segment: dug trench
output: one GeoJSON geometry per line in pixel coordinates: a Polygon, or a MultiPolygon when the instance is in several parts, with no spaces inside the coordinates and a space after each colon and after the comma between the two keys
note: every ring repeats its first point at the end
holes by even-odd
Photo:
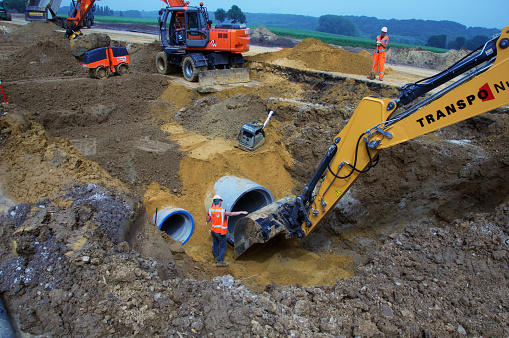
{"type": "Polygon", "coordinates": [[[397,97],[399,88],[343,74],[363,75],[369,72],[371,60],[366,55],[347,52],[310,39],[288,50],[248,58],[252,83],[205,90],[182,82],[181,77],[156,75],[153,67],[158,44],[130,45],[131,73],[102,80],[90,79],[72,53],[72,44],[53,32],[53,26],[33,23],[0,37],[1,46],[11,46],[11,52],[2,51],[0,76],[9,104],[2,104],[0,180],[4,197],[1,218],[0,293],[18,335],[85,336],[323,336],[462,336],[506,336],[509,316],[508,275],[509,216],[507,164],[509,116],[506,106],[382,152],[379,165],[361,177],[317,230],[302,240],[276,239],[234,261],[232,248],[227,249],[228,268],[216,268],[212,259],[204,202],[219,178],[228,175],[249,179],[270,190],[276,199],[301,192],[337,133],[345,126],[361,99],[367,96],[397,97]],[[168,205],[187,209],[195,220],[194,232],[185,246],[171,239],[151,222],[152,214],[168,205]],[[265,119],[267,106],[276,111],[267,128],[264,146],[251,154],[236,147],[236,135],[244,123],[265,119]]]}

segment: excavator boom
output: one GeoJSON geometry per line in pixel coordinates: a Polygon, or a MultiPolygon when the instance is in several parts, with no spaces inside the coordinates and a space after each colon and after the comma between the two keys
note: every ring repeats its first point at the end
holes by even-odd
{"type": "Polygon", "coordinates": [[[66,36],[70,39],[74,39],[77,35],[82,35],[81,31],[80,31],[83,25],[85,19],[87,15],[90,11],[96,0],[77,0],[74,8],[71,15],[66,18],[67,24],[66,36]]]}
{"type": "Polygon", "coordinates": [[[345,194],[361,173],[366,172],[377,163],[379,151],[505,105],[509,104],[509,25],[502,30],[501,34],[492,38],[484,45],[446,70],[434,76],[403,87],[398,99],[367,97],[362,100],[346,126],[335,138],[327,153],[302,194],[293,198],[286,198],[275,202],[237,221],[234,231],[235,253],[237,257],[241,255],[254,243],[263,243],[283,232],[288,237],[302,238],[313,231],[320,222],[345,194]],[[400,112],[399,110],[419,97],[461,75],[462,77],[414,106],[400,112]],[[317,184],[326,172],[317,194],[313,192],[317,184]]]}

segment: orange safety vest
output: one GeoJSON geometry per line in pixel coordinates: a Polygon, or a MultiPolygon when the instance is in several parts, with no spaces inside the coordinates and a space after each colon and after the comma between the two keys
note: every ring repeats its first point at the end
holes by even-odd
{"type": "Polygon", "coordinates": [[[386,52],[386,48],[382,43],[385,43],[385,41],[387,46],[388,46],[389,38],[386,34],[383,39],[382,37],[381,39],[381,35],[378,35],[376,39],[377,43],[381,43],[380,44],[381,45],[377,46],[377,51],[380,52],[386,52]]]}
{"type": "Polygon", "coordinates": [[[211,207],[209,210],[208,214],[210,215],[212,224],[211,229],[212,232],[218,233],[222,235],[226,235],[227,233],[228,227],[228,223],[227,218],[225,215],[226,210],[220,207],[211,207]]]}

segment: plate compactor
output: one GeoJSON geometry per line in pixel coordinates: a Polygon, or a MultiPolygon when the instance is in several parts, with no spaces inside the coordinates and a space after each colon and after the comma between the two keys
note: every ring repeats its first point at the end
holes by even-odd
{"type": "Polygon", "coordinates": [[[265,134],[264,129],[267,124],[274,113],[273,109],[267,109],[268,114],[267,118],[263,124],[256,120],[250,123],[245,124],[242,126],[237,138],[238,140],[238,147],[243,150],[252,152],[256,150],[261,147],[264,143],[265,139],[265,134]]]}

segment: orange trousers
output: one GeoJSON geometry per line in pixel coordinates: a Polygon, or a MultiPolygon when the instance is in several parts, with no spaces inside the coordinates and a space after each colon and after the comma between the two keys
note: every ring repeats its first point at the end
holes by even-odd
{"type": "Polygon", "coordinates": [[[375,77],[377,73],[377,69],[378,69],[379,79],[383,79],[384,77],[385,60],[386,56],[386,52],[381,52],[375,51],[374,56],[374,60],[373,64],[372,73],[375,77]]]}

